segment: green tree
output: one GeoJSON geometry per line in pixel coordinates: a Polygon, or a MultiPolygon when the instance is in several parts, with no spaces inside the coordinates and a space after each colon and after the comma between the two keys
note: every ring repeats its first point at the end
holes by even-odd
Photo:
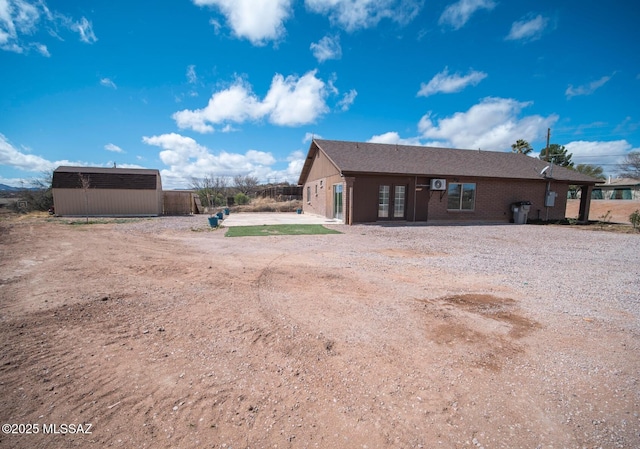
{"type": "Polygon", "coordinates": [[[603,172],[603,168],[601,166],[597,166],[589,164],[578,164],[575,168],[576,171],[583,174],[591,176],[598,179],[605,180],[606,178],[603,172]]]}
{"type": "Polygon", "coordinates": [[[569,168],[573,168],[574,164],[571,160],[572,153],[568,153],[566,148],[562,145],[556,144],[550,144],[549,147],[542,150],[539,157],[542,159],[557,165],[569,168]]]}
{"type": "Polygon", "coordinates": [[[519,139],[515,143],[511,145],[512,151],[513,152],[515,153],[528,154],[533,151],[533,149],[529,143],[529,142],[525,140],[519,139]]]}
{"type": "Polygon", "coordinates": [[[640,179],[640,151],[632,151],[626,155],[624,161],[618,165],[618,170],[621,176],[636,179],[640,179]]]}

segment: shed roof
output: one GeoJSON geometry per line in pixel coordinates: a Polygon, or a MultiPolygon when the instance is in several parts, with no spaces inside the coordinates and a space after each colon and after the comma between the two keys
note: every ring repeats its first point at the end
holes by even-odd
{"type": "Polygon", "coordinates": [[[99,167],[79,166],[60,166],[53,172],[64,172],[75,173],[90,174],[95,173],[118,174],[154,174],[159,175],[159,169],[126,168],[99,167]]]}
{"type": "Polygon", "coordinates": [[[90,183],[90,188],[101,189],[158,190],[160,183],[159,178],[160,174],[158,169],[139,169],[117,168],[91,167],[61,166],[53,172],[52,188],[57,189],[75,189],[82,188],[82,183],[80,180],[80,175],[87,176],[90,183]]]}
{"type": "Polygon", "coordinates": [[[579,184],[595,184],[600,180],[560,166],[553,166],[552,170],[548,170],[545,178],[540,173],[549,163],[539,159],[516,153],[474,150],[467,150],[419,146],[328,140],[314,140],[311,145],[300,176],[298,184],[303,185],[309,173],[316,151],[322,151],[343,175],[363,173],[374,174],[399,174],[416,176],[445,177],[451,176],[513,179],[550,179],[579,184]]]}

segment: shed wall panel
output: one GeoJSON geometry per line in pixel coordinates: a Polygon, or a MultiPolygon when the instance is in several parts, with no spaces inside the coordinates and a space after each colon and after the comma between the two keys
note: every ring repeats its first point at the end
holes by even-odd
{"type": "Polygon", "coordinates": [[[154,190],[89,189],[85,191],[81,189],[53,189],[54,204],[57,215],[66,216],[142,216],[147,215],[156,216],[162,214],[162,191],[154,190]]]}

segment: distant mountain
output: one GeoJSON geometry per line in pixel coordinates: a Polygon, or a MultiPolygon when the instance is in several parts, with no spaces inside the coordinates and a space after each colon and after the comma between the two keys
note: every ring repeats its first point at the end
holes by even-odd
{"type": "Polygon", "coordinates": [[[23,189],[16,187],[11,186],[3,184],[0,184],[0,191],[16,191],[23,190],[23,189]]]}

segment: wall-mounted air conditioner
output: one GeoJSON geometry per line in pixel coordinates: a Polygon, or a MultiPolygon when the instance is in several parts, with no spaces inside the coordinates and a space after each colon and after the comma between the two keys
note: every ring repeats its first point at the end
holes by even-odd
{"type": "Polygon", "coordinates": [[[432,190],[441,191],[446,190],[446,180],[444,179],[431,179],[430,184],[430,189],[432,190]]]}

